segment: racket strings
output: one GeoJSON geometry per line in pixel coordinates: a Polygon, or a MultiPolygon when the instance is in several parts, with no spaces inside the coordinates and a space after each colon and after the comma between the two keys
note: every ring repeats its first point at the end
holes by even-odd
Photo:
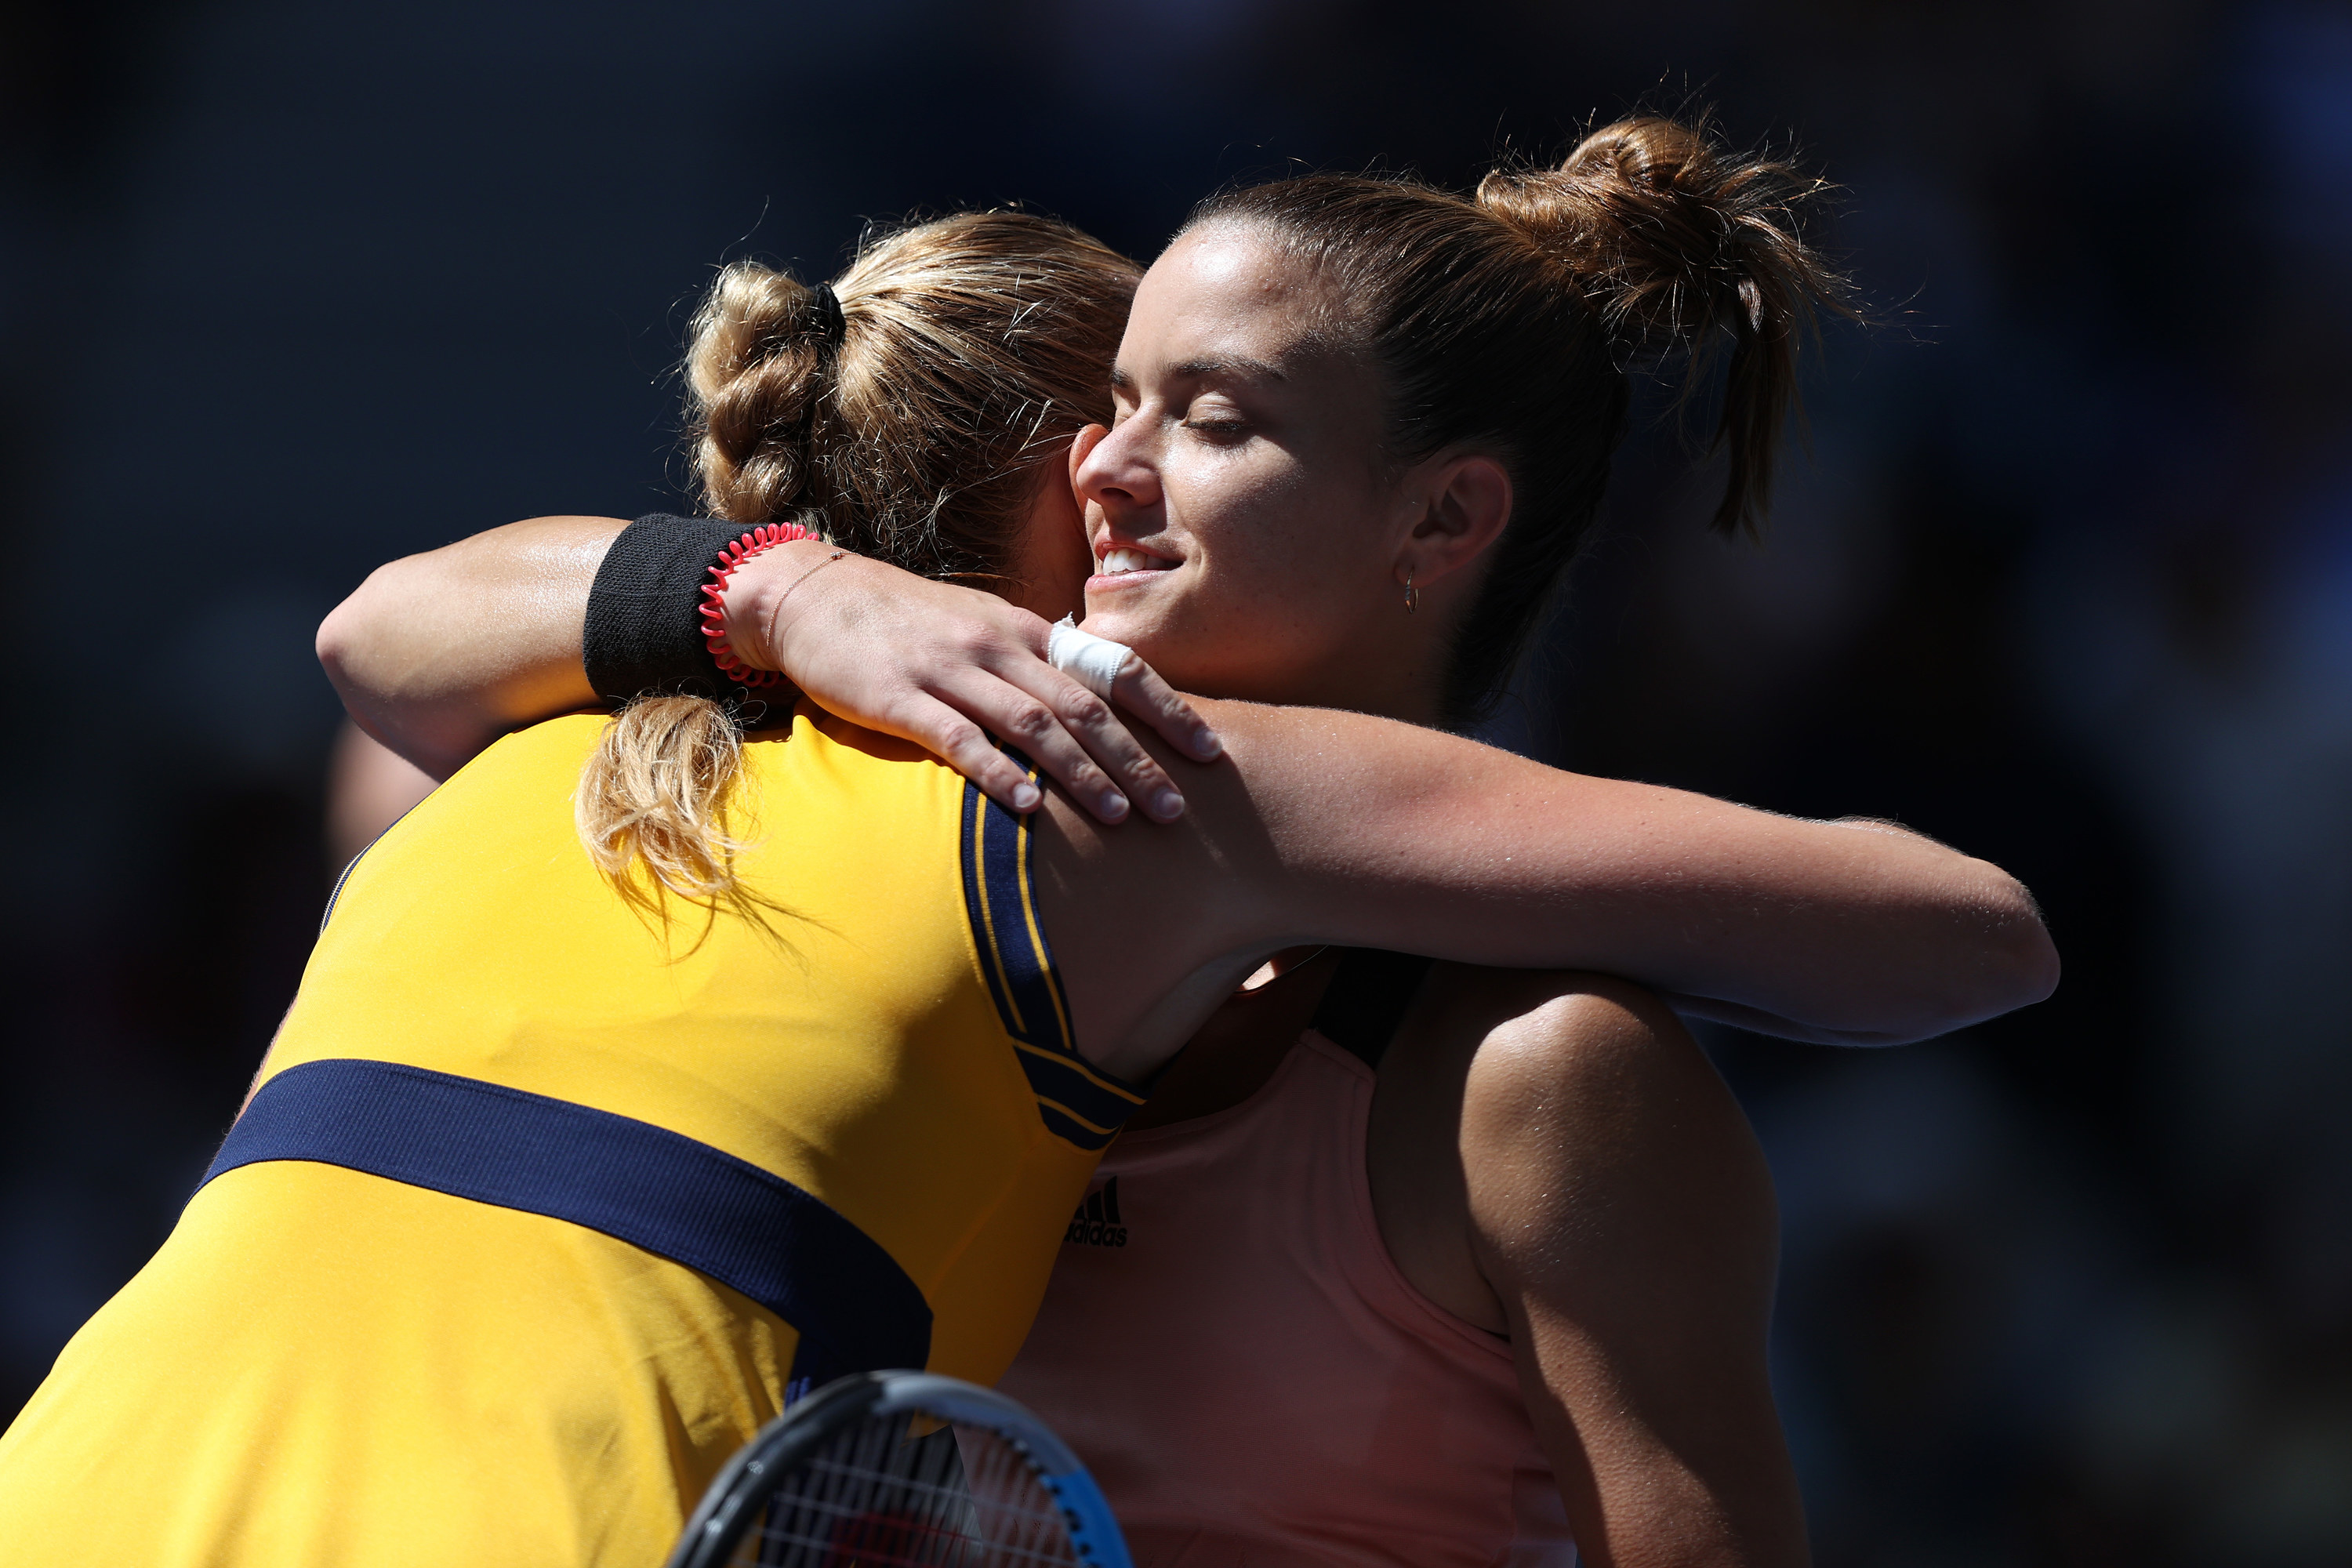
{"type": "Polygon", "coordinates": [[[1014,1568],[1018,1564],[1079,1564],[1060,1509],[1023,1453],[992,1431],[958,1426],[917,1437],[900,1419],[864,1424],[838,1435],[766,1500],[730,1562],[743,1568],[1014,1568]]]}

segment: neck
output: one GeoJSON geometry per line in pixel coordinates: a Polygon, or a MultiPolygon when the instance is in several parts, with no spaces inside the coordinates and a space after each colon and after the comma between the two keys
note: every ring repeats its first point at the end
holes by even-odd
{"type": "Polygon", "coordinates": [[[1198,695],[1283,705],[1339,709],[1435,728],[1443,712],[1444,667],[1437,649],[1418,647],[1419,639],[1395,638],[1385,645],[1370,642],[1336,649],[1316,667],[1285,668],[1277,679],[1264,679],[1254,668],[1222,679],[1196,679],[1187,689],[1198,695]]]}
{"type": "Polygon", "coordinates": [[[1402,670],[1381,670],[1358,666],[1346,672],[1345,678],[1333,682],[1328,695],[1314,700],[1319,705],[1396,720],[1425,728],[1438,728],[1443,715],[1443,671],[1433,668],[1418,668],[1402,670]]]}
{"type": "Polygon", "coordinates": [[[1400,595],[1378,600],[1364,621],[1362,633],[1331,664],[1326,675],[1330,694],[1312,700],[1325,705],[1392,719],[1426,728],[1441,727],[1455,634],[1475,602],[1483,570],[1454,571],[1422,587],[1415,610],[1406,610],[1400,595]]]}
{"type": "Polygon", "coordinates": [[[1449,639],[1443,632],[1443,624],[1426,601],[1408,624],[1405,612],[1398,606],[1395,622],[1381,622],[1329,664],[1315,683],[1318,694],[1285,699],[1389,718],[1432,729],[1441,724],[1449,639]]]}

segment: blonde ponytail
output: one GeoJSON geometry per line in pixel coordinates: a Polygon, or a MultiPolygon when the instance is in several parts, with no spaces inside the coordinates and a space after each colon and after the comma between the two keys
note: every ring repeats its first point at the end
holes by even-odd
{"type": "MultiPolygon", "coordinates": [[[[740,767],[741,740],[733,714],[718,701],[693,694],[637,697],[613,714],[583,770],[574,800],[576,829],[591,858],[633,907],[663,922],[671,894],[716,916],[722,909],[763,927],[770,902],[744,887],[734,862],[748,845],[729,829],[730,797],[740,767]]],[[[813,446],[811,427],[835,350],[814,291],[785,275],[748,262],[725,268],[696,317],[687,372],[695,405],[702,413],[698,463],[715,514],[732,521],[765,521],[783,510],[806,486],[813,446]]]]}
{"type": "MultiPolygon", "coordinates": [[[[834,286],[837,314],[788,274],[744,261],[723,268],[696,317],[686,366],[698,478],[709,515],[749,528],[791,519],[845,546],[930,576],[1009,582],[1041,476],[1080,427],[1109,417],[1108,374],[1139,268],[1068,225],[1015,211],[960,215],[872,237],[834,286]]],[[[730,821],[742,745],[730,711],[704,697],[641,696],[614,714],[583,771],[575,801],[575,825],[591,858],[635,908],[662,919],[669,896],[758,923],[780,906],[739,880],[735,860],[749,847],[730,821]]]]}
{"type": "Polygon", "coordinates": [[[731,716],[718,702],[693,695],[637,698],[610,718],[584,770],[574,800],[576,828],[593,863],[613,881],[623,899],[657,922],[666,921],[669,895],[713,912],[722,908],[762,926],[765,910],[777,907],[746,889],[735,875],[734,859],[748,846],[732,832],[733,786],[741,767],[741,741],[731,716]]]}

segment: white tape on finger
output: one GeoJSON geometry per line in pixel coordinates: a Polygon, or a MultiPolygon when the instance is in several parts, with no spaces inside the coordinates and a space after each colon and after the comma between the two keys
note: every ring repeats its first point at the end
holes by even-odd
{"type": "Polygon", "coordinates": [[[1114,687],[1133,654],[1129,646],[1080,630],[1072,616],[1066,616],[1049,630],[1048,661],[1108,701],[1112,699],[1114,687]]]}

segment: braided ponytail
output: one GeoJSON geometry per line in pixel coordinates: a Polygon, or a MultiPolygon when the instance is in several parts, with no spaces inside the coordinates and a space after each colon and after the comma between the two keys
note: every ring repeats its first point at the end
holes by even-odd
{"type": "Polygon", "coordinates": [[[1613,123],[1585,139],[1559,168],[1493,172],[1469,199],[1408,180],[1318,174],[1226,193],[1203,203],[1187,226],[1245,226],[1283,247],[1324,280],[1343,333],[1388,384],[1387,459],[1403,468],[1452,447],[1485,450],[1504,462],[1514,482],[1514,515],[1488,558],[1478,594],[1454,635],[1444,703],[1449,721],[1464,725],[1491,710],[1598,513],[1613,454],[1629,425],[1627,371],[1681,353],[1692,362],[1686,396],[1726,337],[1731,351],[1716,442],[1729,449],[1729,472],[1714,526],[1751,531],[1767,510],[1776,441],[1794,395],[1796,349],[1821,309],[1851,315],[1844,284],[1798,237],[1794,209],[1824,187],[1781,163],[1727,153],[1701,127],[1649,117],[1613,123]]]}
{"type": "MultiPolygon", "coordinates": [[[[815,458],[826,448],[826,374],[842,345],[833,342],[833,318],[820,306],[818,292],[783,273],[747,261],[723,268],[695,317],[686,367],[692,401],[697,465],[706,506],[712,516],[748,523],[776,521],[807,490],[815,458]]],[[[845,339],[846,310],[837,305],[845,339]]]]}
{"type": "MultiPolygon", "coordinates": [[[[574,798],[575,828],[591,858],[629,904],[659,921],[671,894],[714,914],[723,908],[758,925],[775,906],[742,887],[733,863],[746,844],[732,829],[733,788],[741,769],[741,739],[732,714],[709,697],[677,694],[639,696],[613,714],[583,769],[574,798]]],[[[777,271],[746,262],[724,268],[696,317],[686,372],[698,418],[696,456],[708,506],[721,519],[774,518],[804,491],[822,437],[816,429],[835,347],[829,313],[818,308],[818,292],[777,271]]]]}
{"type": "MultiPolygon", "coordinates": [[[[835,542],[927,575],[999,583],[1010,581],[1038,485],[1080,427],[1109,418],[1108,374],[1139,272],[1133,263],[1069,226],[1020,212],[963,214],[872,237],[835,283],[810,289],[778,270],[744,261],[722,268],[695,318],[687,361],[689,426],[704,503],[711,515],[746,527],[795,520],[835,542]]],[[[700,696],[637,698],[614,715],[584,768],[575,801],[575,826],[591,858],[632,904],[658,919],[667,895],[756,921],[781,907],[742,887],[733,866],[745,843],[730,822],[741,743],[731,714],[700,696]]]]}

